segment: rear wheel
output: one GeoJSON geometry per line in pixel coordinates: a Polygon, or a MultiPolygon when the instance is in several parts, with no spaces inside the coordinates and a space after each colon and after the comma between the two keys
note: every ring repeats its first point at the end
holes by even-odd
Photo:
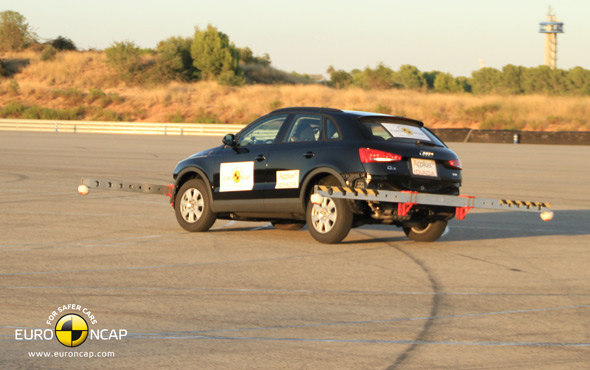
{"type": "Polygon", "coordinates": [[[448,222],[439,220],[428,223],[425,223],[421,225],[413,226],[403,226],[403,229],[407,237],[415,241],[426,242],[433,242],[439,239],[444,232],[446,228],[448,222]]]}
{"type": "Polygon", "coordinates": [[[193,232],[207,231],[212,226],[216,219],[216,215],[212,212],[210,200],[207,196],[207,189],[205,183],[199,179],[191,179],[182,185],[177,194],[175,202],[175,213],[178,222],[183,229],[193,232]]]}
{"type": "Polygon", "coordinates": [[[330,244],[337,243],[344,239],[347,235],[352,227],[353,215],[348,205],[344,199],[333,199],[328,197],[324,197],[321,204],[314,204],[308,201],[306,212],[306,218],[309,231],[313,238],[322,243],[330,244]]]}

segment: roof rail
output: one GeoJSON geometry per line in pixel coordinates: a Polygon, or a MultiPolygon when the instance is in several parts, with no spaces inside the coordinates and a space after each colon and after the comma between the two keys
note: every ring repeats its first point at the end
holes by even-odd
{"type": "Polygon", "coordinates": [[[338,113],[342,113],[344,111],[337,109],[325,107],[285,107],[287,108],[283,108],[277,109],[271,112],[272,113],[282,112],[289,111],[311,111],[319,113],[326,112],[338,113]]]}

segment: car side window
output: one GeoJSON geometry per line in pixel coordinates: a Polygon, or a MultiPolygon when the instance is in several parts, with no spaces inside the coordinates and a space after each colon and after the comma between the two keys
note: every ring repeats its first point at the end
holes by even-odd
{"type": "Polygon", "coordinates": [[[322,119],[320,116],[312,115],[296,115],[286,140],[288,142],[310,142],[319,141],[321,137],[322,125],[322,119]]]}
{"type": "Polygon", "coordinates": [[[326,131],[325,139],[328,140],[340,140],[341,136],[339,131],[336,125],[331,119],[327,118],[326,119],[325,123],[326,125],[326,131]]]}
{"type": "Polygon", "coordinates": [[[288,115],[277,115],[279,116],[274,116],[262,121],[251,127],[241,135],[238,142],[238,146],[273,144],[280,130],[288,115]]]}

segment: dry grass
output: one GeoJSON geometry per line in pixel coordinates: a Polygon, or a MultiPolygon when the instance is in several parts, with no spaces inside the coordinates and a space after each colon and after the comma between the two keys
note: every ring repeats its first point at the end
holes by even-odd
{"type": "Polygon", "coordinates": [[[153,88],[128,87],[117,80],[113,72],[107,67],[104,52],[59,52],[55,60],[42,62],[35,52],[2,55],[3,60],[29,60],[28,64],[15,74],[13,80],[5,78],[0,81],[0,105],[15,102],[55,108],[70,108],[75,104],[72,100],[57,96],[54,92],[72,89],[87,94],[93,89],[120,95],[122,99],[110,104],[108,108],[133,120],[157,122],[167,121],[245,123],[276,108],[291,106],[323,106],[344,109],[374,111],[410,117],[422,120],[430,127],[544,130],[590,130],[590,97],[534,96],[530,95],[516,96],[424,93],[406,90],[378,90],[367,91],[355,88],[337,90],[319,85],[253,85],[240,88],[221,86],[213,82],[175,83],[153,88]]]}

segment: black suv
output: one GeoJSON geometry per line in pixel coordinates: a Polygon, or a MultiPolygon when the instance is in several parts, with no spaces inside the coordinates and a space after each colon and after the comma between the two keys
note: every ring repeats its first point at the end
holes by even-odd
{"type": "Polygon", "coordinates": [[[455,208],[436,206],[414,206],[407,215],[399,215],[396,203],[352,200],[324,197],[319,204],[313,204],[310,199],[315,185],[345,186],[366,189],[409,191],[458,195],[461,182],[461,164],[456,154],[419,121],[383,114],[322,108],[297,107],[276,110],[254,121],[236,134],[228,134],[223,139],[223,145],[197,153],[177,164],[173,175],[176,182],[172,201],[179,224],[187,231],[207,231],[217,219],[269,221],[278,229],[299,230],[307,223],[311,235],[322,243],[337,243],[347,235],[351,228],[370,223],[387,224],[402,227],[408,237],[420,241],[435,241],[442,235],[449,220],[455,216],[455,208]]]}

